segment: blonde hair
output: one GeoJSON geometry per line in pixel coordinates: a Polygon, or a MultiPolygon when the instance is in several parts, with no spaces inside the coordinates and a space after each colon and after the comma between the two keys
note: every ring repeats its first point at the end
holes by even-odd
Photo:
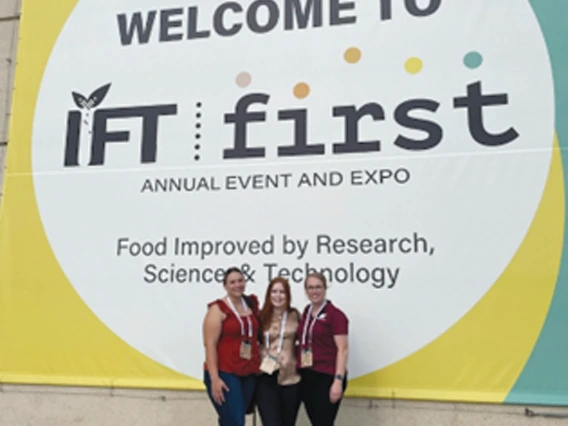
{"type": "Polygon", "coordinates": [[[307,285],[307,282],[310,277],[313,278],[315,278],[321,281],[325,289],[327,289],[327,281],[324,275],[318,272],[310,272],[306,277],[304,282],[304,286],[306,289],[307,285]]]}

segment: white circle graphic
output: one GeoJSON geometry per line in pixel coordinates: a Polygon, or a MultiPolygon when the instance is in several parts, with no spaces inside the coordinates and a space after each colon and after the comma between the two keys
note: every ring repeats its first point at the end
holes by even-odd
{"type": "MultiPolygon", "coordinates": [[[[377,1],[358,1],[354,7],[332,12],[324,1],[320,27],[310,17],[305,28],[285,29],[285,5],[293,2],[276,1],[280,14],[273,29],[259,35],[245,23],[236,35],[218,35],[213,25],[217,3],[195,0],[198,27],[193,27],[189,8],[164,14],[162,2],[146,0],[111,2],[102,9],[96,0],[80,0],[67,21],[49,59],[38,98],[33,131],[33,174],[41,220],[55,256],[73,287],[100,320],[127,343],[163,365],[193,377],[201,377],[203,355],[201,324],[207,303],[224,292],[205,270],[247,264],[255,274],[247,289],[262,298],[270,277],[298,267],[295,279],[309,266],[332,273],[328,297],[350,317],[350,377],[357,377],[396,362],[428,344],[460,319],[493,285],[519,248],[536,212],[549,171],[554,130],[553,84],[546,46],[528,0],[502,2],[478,0],[473,11],[469,1],[444,2],[432,16],[414,17],[400,5],[392,7],[392,19],[382,21],[377,1]],[[144,23],[149,11],[156,11],[147,43],[121,44],[118,15],[140,12],[144,23]],[[262,116],[245,124],[247,148],[264,149],[263,156],[251,158],[223,158],[234,146],[237,119],[262,116]],[[166,252],[135,255],[118,245],[122,241],[165,243],[166,252]],[[134,116],[133,108],[175,104],[175,110],[159,116],[134,116]],[[155,161],[141,163],[143,135],[151,152],[152,126],[157,121],[155,161]],[[104,146],[104,164],[97,164],[91,143],[105,131],[110,134],[104,146]],[[288,145],[319,147],[310,155],[284,155],[288,145]],[[284,237],[306,245],[305,251],[283,252],[284,237]],[[240,114],[236,112],[238,100],[256,93],[257,99],[240,114]],[[348,137],[354,145],[362,152],[344,152],[348,137]],[[347,22],[331,25],[329,17],[335,13],[347,22]],[[474,67],[464,59],[470,51],[477,61],[474,67]],[[429,149],[407,149],[435,140],[429,149]],[[150,282],[159,268],[163,282],[150,282]],[[198,246],[214,254],[194,254],[198,246]],[[194,38],[198,31],[210,31],[207,37],[194,38]],[[182,188],[159,189],[174,182],[182,188]],[[89,95],[108,84],[95,98],[89,95]]],[[[224,16],[224,29],[244,21],[254,2],[244,1],[243,12],[228,11],[224,16]]],[[[307,301],[300,282],[293,282],[294,304],[301,309],[307,301]]],[[[258,7],[258,26],[270,25],[269,7],[258,7]]]]}

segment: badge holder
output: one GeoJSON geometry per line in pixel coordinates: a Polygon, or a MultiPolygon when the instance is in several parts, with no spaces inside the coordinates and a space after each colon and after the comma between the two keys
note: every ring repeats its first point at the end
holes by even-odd
{"type": "Polygon", "coordinates": [[[268,354],[264,357],[264,358],[261,364],[260,369],[260,370],[269,375],[271,375],[278,369],[279,365],[278,359],[268,354]]]}
{"type": "Polygon", "coordinates": [[[313,363],[312,341],[313,335],[313,330],[315,326],[317,320],[320,316],[327,304],[327,300],[325,300],[311,321],[312,316],[313,305],[311,305],[307,313],[305,320],[303,332],[302,342],[302,346],[306,345],[306,338],[309,334],[308,343],[308,347],[302,347],[301,354],[301,368],[308,368],[312,367],[313,363]],[[310,328],[310,321],[312,326],[310,328]]]}
{"type": "Polygon", "coordinates": [[[240,357],[243,359],[250,360],[252,352],[251,347],[251,343],[243,340],[241,343],[240,350],[240,357]]]}
{"type": "Polygon", "coordinates": [[[311,348],[309,349],[303,349],[301,353],[301,367],[304,368],[312,367],[313,361],[313,356],[311,348]]]}

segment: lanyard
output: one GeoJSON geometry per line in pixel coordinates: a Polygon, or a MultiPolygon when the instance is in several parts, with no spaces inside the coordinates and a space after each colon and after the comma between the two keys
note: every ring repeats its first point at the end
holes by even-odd
{"type": "MultiPolygon", "coordinates": [[[[281,323],[280,332],[279,342],[277,351],[277,355],[279,355],[282,349],[284,336],[285,327],[287,319],[287,311],[286,311],[283,316],[281,323]]],[[[269,331],[266,331],[265,334],[266,349],[269,350],[269,331]]]]}
{"type": "MultiPolygon", "coordinates": [[[[229,297],[227,297],[227,300],[229,304],[230,308],[231,308],[240,324],[241,328],[241,336],[245,336],[244,324],[234,305],[229,297]]],[[[247,315],[248,327],[248,337],[252,339],[253,333],[253,328],[252,323],[250,317],[250,315],[247,315]]],[[[246,313],[247,307],[247,306],[244,300],[245,299],[241,299],[243,308],[246,313]]]]}
{"type": "MultiPolygon", "coordinates": [[[[326,299],[317,312],[314,318],[309,331],[309,341],[311,346],[313,338],[313,329],[315,325],[317,319],[327,304],[327,300],[326,299]]],[[[313,305],[310,305],[307,315],[306,321],[304,325],[303,335],[302,340],[302,346],[305,346],[306,342],[306,338],[308,329],[308,326],[311,319],[311,315],[313,310],[313,305]]]]}

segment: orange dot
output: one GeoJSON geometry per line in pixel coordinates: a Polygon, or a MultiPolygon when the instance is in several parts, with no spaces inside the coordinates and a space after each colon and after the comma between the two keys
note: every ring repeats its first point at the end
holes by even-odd
{"type": "Polygon", "coordinates": [[[296,84],[293,90],[295,98],[302,99],[308,96],[310,91],[310,88],[308,84],[301,82],[303,83],[300,83],[296,84]]]}
{"type": "Polygon", "coordinates": [[[355,47],[351,47],[346,50],[344,54],[344,58],[346,62],[351,63],[355,63],[359,61],[361,57],[361,50],[355,47]]]}

